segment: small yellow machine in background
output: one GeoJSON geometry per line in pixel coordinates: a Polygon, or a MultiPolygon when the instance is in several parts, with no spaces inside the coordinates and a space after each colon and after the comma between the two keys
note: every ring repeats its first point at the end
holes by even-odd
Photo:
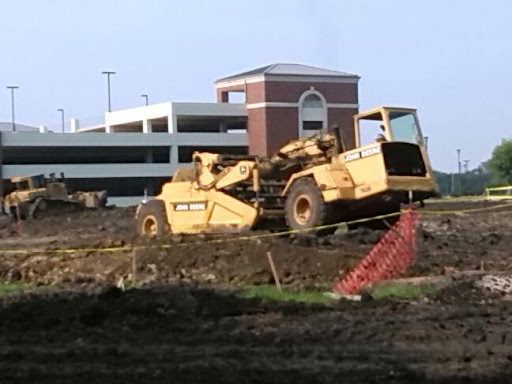
{"type": "Polygon", "coordinates": [[[107,194],[106,190],[98,191],[69,193],[63,174],[61,174],[61,178],[57,179],[54,174],[51,174],[49,180],[42,175],[37,175],[26,177],[17,177],[10,179],[11,183],[15,186],[15,190],[4,197],[4,203],[9,209],[9,213],[16,217],[19,215],[21,219],[51,216],[56,214],[77,211],[83,208],[96,208],[105,206],[107,202],[107,194]]]}

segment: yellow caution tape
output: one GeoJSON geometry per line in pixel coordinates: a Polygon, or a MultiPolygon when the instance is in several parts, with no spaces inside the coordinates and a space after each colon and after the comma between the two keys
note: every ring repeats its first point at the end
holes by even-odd
{"type": "Polygon", "coordinates": [[[506,207],[512,207],[512,203],[506,203],[502,204],[489,207],[478,208],[474,208],[459,210],[443,210],[439,211],[433,210],[423,210],[423,209],[420,211],[423,215],[424,213],[429,214],[452,214],[467,213],[471,213],[489,210],[506,207]]]}
{"type": "MultiPolygon", "coordinates": [[[[376,220],[380,220],[400,215],[402,211],[360,219],[319,226],[311,228],[296,230],[290,230],[278,232],[216,239],[210,239],[198,244],[207,243],[217,243],[255,240],[259,239],[277,237],[300,233],[319,231],[347,225],[357,224],[376,220]]],[[[177,246],[189,245],[193,243],[179,243],[175,244],[145,245],[107,247],[87,248],[51,249],[0,249],[0,254],[40,254],[51,253],[56,254],[60,253],[93,252],[109,252],[132,251],[136,249],[149,249],[153,248],[164,249],[168,249],[177,246]]],[[[503,204],[490,207],[456,210],[444,210],[440,211],[432,210],[422,210],[417,212],[423,214],[450,214],[471,213],[489,210],[506,207],[512,207],[510,203],[503,204]]]]}

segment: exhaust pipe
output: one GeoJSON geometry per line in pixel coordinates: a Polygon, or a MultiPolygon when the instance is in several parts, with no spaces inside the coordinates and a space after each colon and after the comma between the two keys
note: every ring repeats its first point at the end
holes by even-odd
{"type": "Polygon", "coordinates": [[[343,142],[341,138],[341,129],[338,125],[334,125],[331,129],[334,135],[335,141],[335,145],[336,153],[339,154],[343,153],[345,150],[343,142]]]}

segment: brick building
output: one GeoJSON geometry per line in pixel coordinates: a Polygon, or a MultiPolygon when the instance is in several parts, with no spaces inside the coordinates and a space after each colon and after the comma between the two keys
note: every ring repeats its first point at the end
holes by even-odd
{"type": "Polygon", "coordinates": [[[228,103],[230,92],[244,92],[247,111],[247,129],[249,140],[249,154],[271,156],[280,146],[293,139],[311,135],[319,129],[328,129],[334,125],[342,126],[345,141],[348,147],[355,146],[352,127],[352,116],[358,112],[358,75],[297,64],[275,64],[216,80],[217,102],[228,103]]]}

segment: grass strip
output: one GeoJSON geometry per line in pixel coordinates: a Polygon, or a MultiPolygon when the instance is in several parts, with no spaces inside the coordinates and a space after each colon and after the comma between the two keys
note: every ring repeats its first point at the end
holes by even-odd
{"type": "Polygon", "coordinates": [[[247,298],[260,298],[264,301],[287,301],[324,304],[333,302],[334,301],[323,293],[326,291],[316,290],[311,290],[297,291],[285,289],[281,292],[275,286],[251,286],[243,289],[241,296],[247,298]]]}
{"type": "Polygon", "coordinates": [[[0,296],[10,294],[23,293],[29,290],[34,288],[36,285],[32,283],[22,282],[14,282],[10,283],[0,283],[0,296]]]}

